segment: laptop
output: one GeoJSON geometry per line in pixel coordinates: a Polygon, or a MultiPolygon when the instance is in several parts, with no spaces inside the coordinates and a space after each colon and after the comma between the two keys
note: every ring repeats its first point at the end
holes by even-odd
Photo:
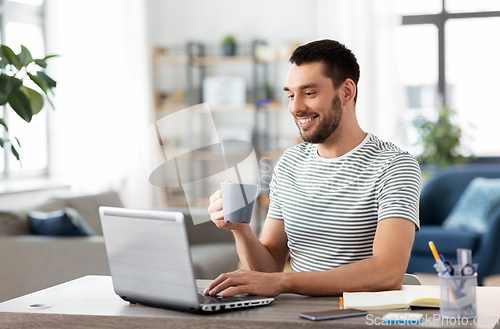
{"type": "Polygon", "coordinates": [[[206,296],[201,288],[197,288],[192,265],[188,238],[183,213],[171,211],[141,210],[101,206],[99,210],[107,254],[115,293],[126,301],[145,305],[191,312],[209,312],[255,306],[267,305],[273,302],[274,298],[246,295],[241,295],[233,297],[206,296]]]}

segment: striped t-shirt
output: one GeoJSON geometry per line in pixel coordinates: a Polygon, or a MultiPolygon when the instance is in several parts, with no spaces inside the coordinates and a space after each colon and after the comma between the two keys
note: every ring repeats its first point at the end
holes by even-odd
{"type": "Polygon", "coordinates": [[[341,157],[329,159],[320,157],[317,152],[317,144],[302,143],[287,150],[276,164],[270,186],[270,204],[267,217],[284,221],[293,271],[313,271],[330,269],[371,257],[374,237],[378,221],[393,217],[403,218],[415,223],[416,231],[420,230],[418,210],[421,182],[421,174],[417,160],[391,143],[384,142],[369,133],[361,144],[341,157]]]}

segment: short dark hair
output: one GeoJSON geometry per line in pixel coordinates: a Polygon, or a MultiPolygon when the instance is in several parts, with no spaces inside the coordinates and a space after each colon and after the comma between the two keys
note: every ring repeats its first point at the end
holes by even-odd
{"type": "Polygon", "coordinates": [[[323,62],[325,67],[324,74],[331,79],[335,88],[337,88],[348,78],[352,79],[356,86],[356,94],[354,100],[356,104],[358,94],[357,87],[360,75],[360,69],[355,56],[346,46],[334,40],[325,39],[323,40],[314,41],[296,48],[289,60],[291,64],[299,66],[306,63],[319,62],[323,62]]]}

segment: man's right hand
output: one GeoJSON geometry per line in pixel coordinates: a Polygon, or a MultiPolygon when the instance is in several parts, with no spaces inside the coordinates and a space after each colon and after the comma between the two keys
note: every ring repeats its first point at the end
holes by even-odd
{"type": "Polygon", "coordinates": [[[211,220],[215,223],[218,228],[229,230],[237,230],[241,229],[245,226],[250,225],[245,223],[233,223],[224,221],[223,208],[221,190],[217,190],[214,194],[210,196],[210,206],[208,207],[208,211],[211,217],[211,220]]]}

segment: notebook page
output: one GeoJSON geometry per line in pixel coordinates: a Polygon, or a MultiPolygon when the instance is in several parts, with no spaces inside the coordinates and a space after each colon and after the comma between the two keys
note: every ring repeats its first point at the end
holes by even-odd
{"type": "Polygon", "coordinates": [[[438,307],[439,307],[440,293],[439,286],[423,285],[403,285],[402,290],[405,294],[407,298],[408,303],[413,306],[438,307]]]}
{"type": "Polygon", "coordinates": [[[364,310],[374,310],[397,309],[409,309],[409,304],[406,295],[401,289],[396,291],[368,292],[344,293],[343,298],[344,308],[354,308],[364,310]]]}

